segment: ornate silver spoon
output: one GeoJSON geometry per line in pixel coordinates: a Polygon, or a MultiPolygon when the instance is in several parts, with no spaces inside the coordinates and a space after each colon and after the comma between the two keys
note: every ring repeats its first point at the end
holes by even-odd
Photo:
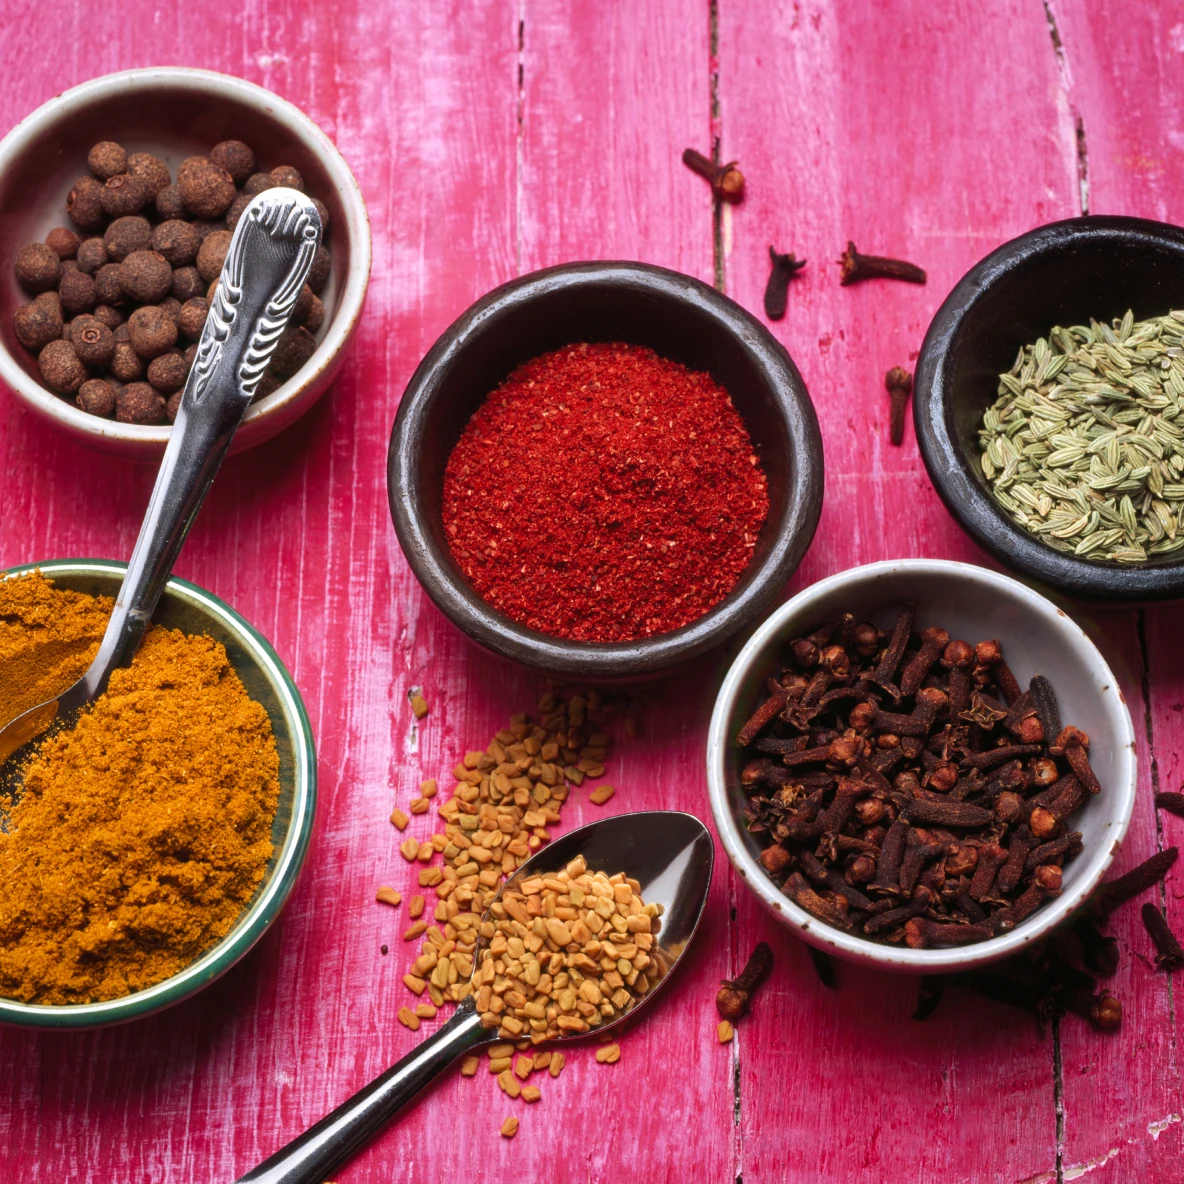
{"type": "Polygon", "coordinates": [[[57,697],[32,708],[0,728],[0,795],[18,793],[26,748],[52,728],[56,731],[71,727],[81,709],[103,693],[114,670],[131,662],[146,630],[188,532],[202,504],[295,305],[320,240],[321,220],[311,200],[295,190],[275,187],[255,197],[245,209],[235,229],[142,526],[110,621],[95,658],[82,678],[57,697]]]}
{"type": "MultiPolygon", "coordinates": [[[[656,947],[667,967],[659,982],[622,1015],[596,1029],[598,1035],[634,1018],[657,994],[684,953],[701,917],[711,880],[713,861],[713,840],[704,825],[688,813],[657,811],[615,816],[578,829],[558,839],[530,858],[502,887],[494,901],[525,878],[555,873],[581,854],[591,871],[620,872],[640,882],[642,900],[664,906],[656,947]]],[[[497,1031],[484,1028],[470,993],[447,1022],[417,1048],[302,1135],[238,1180],[237,1184],[322,1184],[396,1113],[458,1057],[480,1046],[502,1040],[497,1031]]],[[[477,948],[474,966],[478,966],[484,939],[477,948]]],[[[582,1037],[567,1036],[548,1043],[561,1043],[582,1037]]]]}

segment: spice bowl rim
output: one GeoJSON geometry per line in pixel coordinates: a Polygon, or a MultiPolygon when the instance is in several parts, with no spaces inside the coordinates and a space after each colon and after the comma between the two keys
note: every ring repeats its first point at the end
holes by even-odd
{"type": "MultiPolygon", "coordinates": [[[[84,1004],[53,1005],[29,1004],[0,995],[0,1023],[45,1029],[83,1029],[122,1023],[146,1017],[191,997],[227,971],[251,950],[278,917],[297,880],[308,851],[315,815],[317,776],[315,745],[308,714],[294,679],[265,637],[222,599],[195,583],[173,576],[165,588],[222,625],[251,656],[283,704],[285,717],[292,734],[293,765],[292,814],[283,850],[258,895],[243,910],[230,932],[177,974],[147,988],[116,999],[84,1004]]],[[[100,574],[122,579],[127,564],[116,560],[60,559],[0,569],[0,581],[38,570],[48,576],[100,574]]]]}
{"type": "MultiPolygon", "coordinates": [[[[364,305],[372,262],[372,243],[368,212],[359,184],[340,151],[315,122],[298,107],[261,86],[232,75],[194,67],[152,66],[100,75],[62,92],[34,109],[0,139],[0,176],[7,172],[15,160],[51,130],[61,126],[93,102],[118,94],[141,93],[147,101],[164,89],[186,94],[199,104],[232,103],[253,109],[259,117],[278,125],[321,163],[340,209],[337,231],[349,244],[349,265],[338,279],[335,306],[312,356],[296,374],[247,410],[231,448],[236,453],[265,442],[311,408],[335,378],[359,324],[364,305]]],[[[40,384],[0,340],[0,380],[26,409],[91,447],[145,460],[160,456],[167,444],[172,426],[125,424],[88,413],[40,384]]],[[[78,173],[85,172],[85,159],[79,159],[78,173]]]]}
{"type": "Polygon", "coordinates": [[[1044,936],[1088,899],[1120,848],[1134,809],[1137,778],[1135,732],[1129,711],[1109,664],[1079,624],[1041,594],[1010,576],[970,564],[937,559],[903,559],[882,561],[849,569],[822,579],[780,606],[757,630],[737,656],[722,683],[710,721],[706,751],[706,767],[710,804],[720,839],[736,872],[770,913],[812,946],[850,961],[898,972],[920,974],[954,972],[980,967],[1013,955],[1044,936]],[[829,926],[795,904],[764,871],[750,849],[742,823],[733,807],[728,764],[734,741],[730,725],[744,679],[771,664],[773,650],[803,627],[813,625],[829,611],[821,607],[845,590],[874,585],[885,577],[903,575],[921,581],[933,576],[956,577],[979,588],[984,595],[1003,593],[1018,603],[1093,670],[1100,685],[1112,690],[1103,708],[1121,741],[1116,747],[1114,784],[1103,789],[1108,828],[1101,842],[1078,855],[1086,872],[1059,896],[1045,903],[1012,931],[978,943],[952,948],[913,949],[884,945],[829,926]]]}
{"type": "MultiPolygon", "coordinates": [[[[1053,260],[1087,243],[1138,243],[1153,252],[1170,254],[1184,268],[1184,227],[1154,220],[1118,215],[1086,215],[1039,226],[1001,244],[969,269],[945,298],[928,327],[916,364],[913,397],[913,422],[920,452],[933,486],[950,513],[975,543],[1005,566],[1077,598],[1128,603],[1144,603],[1184,597],[1184,556],[1142,565],[1125,565],[1093,561],[1057,551],[1012,521],[991,496],[976,473],[977,457],[961,445],[953,428],[953,377],[962,325],[979,300],[1037,259],[1053,260]]],[[[1045,336],[1057,320],[1053,316],[1043,330],[1045,336]]]]}
{"type": "Polygon", "coordinates": [[[496,655],[558,677],[609,682],[654,678],[716,648],[734,634],[755,624],[774,605],[811,543],[820,515],[823,496],[823,442],[806,384],[785,347],[758,320],[736,302],[692,276],[655,265],[625,260],[575,261],[534,271],[494,288],[474,302],[437,339],[407,383],[392,430],[387,467],[388,498],[396,534],[410,568],[431,600],[466,636],[496,655]],[[420,456],[426,421],[435,401],[442,398],[447,376],[481,334],[495,331],[501,318],[570,290],[601,286],[643,293],[650,300],[693,310],[715,321],[734,347],[748,355],[775,399],[776,412],[784,422],[792,460],[778,531],[768,554],[743,574],[737,588],[696,620],[676,630],[626,642],[594,643],[545,634],[517,623],[490,605],[468,584],[446,548],[434,536],[420,490],[420,456]]]}

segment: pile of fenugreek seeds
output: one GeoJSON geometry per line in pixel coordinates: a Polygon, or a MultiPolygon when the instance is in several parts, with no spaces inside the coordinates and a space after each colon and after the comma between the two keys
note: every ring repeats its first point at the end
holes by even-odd
{"type": "Polygon", "coordinates": [[[1055,549],[1091,560],[1135,564],[1177,552],[1184,544],[1180,526],[1184,502],[1184,423],[1180,420],[1184,390],[1184,310],[1136,323],[1131,310],[1119,321],[1053,328],[1048,336],[1022,348],[1010,372],[1001,375],[997,401],[985,411],[979,435],[981,467],[993,497],[1014,521],[1055,549]]]}
{"type": "MultiPolygon", "coordinates": [[[[444,865],[421,867],[418,884],[435,892],[434,925],[423,918],[427,906],[423,893],[410,896],[404,941],[422,940],[419,952],[402,981],[420,1002],[399,1009],[399,1021],[414,1030],[447,1002],[458,1003],[472,991],[487,1028],[496,1027],[503,1041],[486,1049],[490,1067],[505,1094],[532,1103],[541,1095],[537,1087],[523,1084],[533,1071],[557,1077],[565,1062],[564,1054],[533,1048],[556,1036],[591,1031],[631,1008],[669,969],[655,941],[661,909],[640,900],[640,886],[623,875],[589,871],[580,859],[553,873],[520,881],[494,905],[501,884],[547,841],[572,788],[603,777],[610,739],[604,729],[614,709],[594,690],[585,695],[547,693],[538,701],[539,720],[516,714],[483,751],[470,751],[453,770],[458,785],[438,809],[444,829],[424,841],[408,838],[399,848],[405,859],[429,865],[439,853],[444,865]],[[485,943],[474,975],[474,963],[481,941],[485,943]]],[[[411,814],[426,813],[439,787],[430,779],[410,805],[411,814]]],[[[611,785],[599,784],[588,794],[592,804],[603,805],[614,795],[611,785]]],[[[378,901],[399,907],[404,894],[386,885],[377,891],[378,901]]],[[[620,1046],[607,1043],[596,1052],[599,1063],[616,1063],[620,1046]]],[[[409,815],[396,808],[390,820],[401,832],[409,825],[409,815]]],[[[474,1076],[480,1061],[471,1056],[462,1063],[462,1075],[474,1076]]],[[[626,732],[636,734],[637,717],[632,708],[626,715],[626,732]]]]}

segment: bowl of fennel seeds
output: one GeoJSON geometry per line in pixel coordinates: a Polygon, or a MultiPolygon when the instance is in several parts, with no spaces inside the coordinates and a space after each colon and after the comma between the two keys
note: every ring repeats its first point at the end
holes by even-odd
{"type": "Polygon", "coordinates": [[[930,477],[948,509],[977,543],[1006,566],[1073,596],[1106,601],[1141,602],[1184,598],[1184,228],[1123,217],[1089,217],[1042,226],[1000,247],[969,271],[943,303],[928,330],[917,364],[914,409],[917,437],[930,477]]]}

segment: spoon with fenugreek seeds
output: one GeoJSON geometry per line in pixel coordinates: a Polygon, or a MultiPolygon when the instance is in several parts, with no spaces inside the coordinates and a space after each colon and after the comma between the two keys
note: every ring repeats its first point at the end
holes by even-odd
{"type": "Polygon", "coordinates": [[[103,693],[114,670],[130,663],[148,626],[186,536],[202,504],[294,308],[321,237],[321,220],[312,200],[294,189],[276,187],[256,196],[244,210],[234,232],[143,523],[98,653],[82,678],[53,699],[29,709],[0,728],[0,798],[15,801],[30,747],[47,735],[71,727],[81,710],[103,693]]]}
{"type": "Polygon", "coordinates": [[[508,879],[483,915],[461,913],[449,923],[461,930],[479,926],[468,989],[452,1018],[416,1049],[302,1135],[241,1178],[237,1184],[322,1184],[396,1113],[459,1056],[494,1041],[527,1042],[535,1046],[610,1031],[653,999],[685,952],[702,914],[712,876],[713,844],[706,827],[693,816],[679,812],[657,811],[618,815],[580,828],[542,848],[508,879]]]}

